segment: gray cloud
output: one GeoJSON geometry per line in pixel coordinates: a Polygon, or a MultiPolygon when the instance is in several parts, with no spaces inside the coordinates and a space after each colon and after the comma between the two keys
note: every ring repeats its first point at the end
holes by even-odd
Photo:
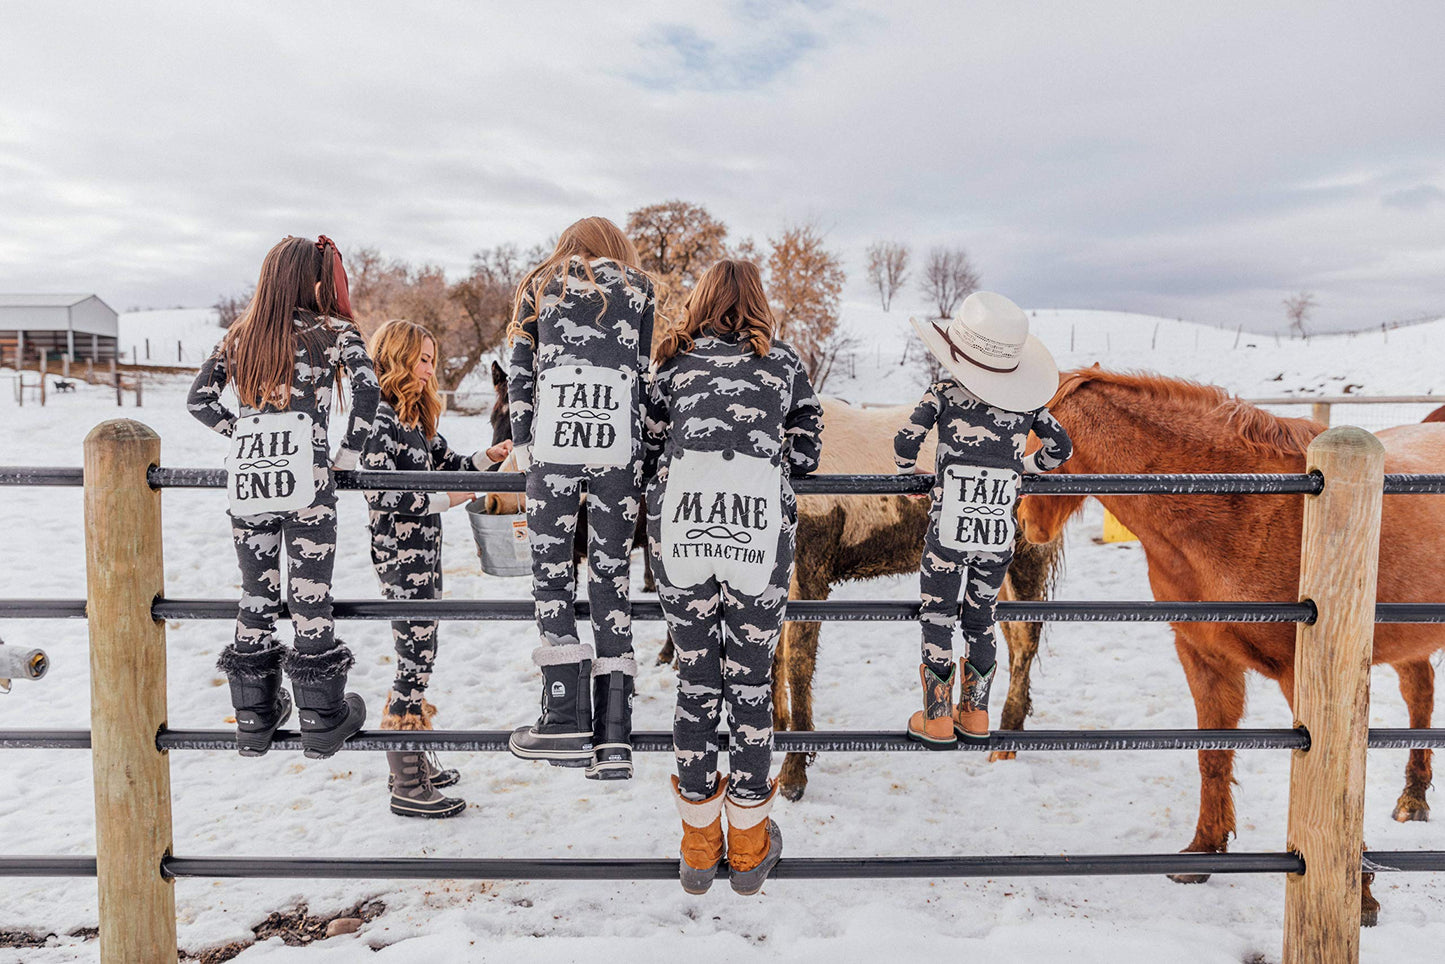
{"type": "Polygon", "coordinates": [[[287,233],[319,233],[460,270],[482,245],[541,240],[585,213],[623,218],[632,207],[675,196],[706,204],[740,236],[776,233],[786,221],[816,220],[848,261],[852,295],[863,298],[862,248],[877,237],[968,246],[989,284],[1033,305],[1110,307],[1261,326],[1281,324],[1280,299],[1297,290],[1315,291],[1321,328],[1445,310],[1441,206],[1445,176],[1445,102],[1424,92],[1445,88],[1445,66],[1433,49],[1445,16],[1440,5],[1238,4],[1195,9],[1140,3],[1007,5],[772,3],[726,4],[186,5],[58,4],[9,6],[0,53],[0,290],[95,289],[118,305],[203,303],[249,282],[268,244],[287,233]]]}

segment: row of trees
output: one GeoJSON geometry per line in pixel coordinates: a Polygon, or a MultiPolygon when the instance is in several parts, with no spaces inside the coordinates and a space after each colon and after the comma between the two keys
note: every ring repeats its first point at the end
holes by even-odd
{"type": "MultiPolygon", "coordinates": [[[[979,286],[980,278],[966,251],[960,247],[935,246],[928,251],[919,280],[919,287],[940,318],[949,318],[959,303],[979,286]]],[[[866,270],[869,283],[878,290],[883,310],[889,312],[894,297],[902,290],[910,275],[912,251],[908,244],[890,241],[878,241],[868,247],[866,253],[866,270]]]]}
{"type": "MultiPolygon", "coordinates": [[[[677,200],[640,207],[629,214],[625,228],[638,249],[642,268],[655,277],[658,293],[658,338],[669,321],[680,318],[685,301],[707,266],[722,258],[741,258],[758,264],[779,324],[779,336],[797,349],[815,386],[820,389],[857,340],[839,327],[841,295],[847,278],[840,254],[828,248],[823,231],[815,223],[790,224],[760,244],[750,237],[731,242],[726,224],[699,205],[677,200]]],[[[405,318],[429,327],[439,339],[437,379],[444,389],[454,389],[488,357],[503,351],[514,291],[527,270],[546,256],[549,247],[503,244],[476,252],[465,276],[453,280],[440,266],[391,258],[372,246],[347,252],[346,261],[357,324],[366,336],[389,318],[405,318]]],[[[923,265],[920,286],[941,316],[949,317],[959,301],[978,286],[978,276],[962,248],[934,248],[923,265]]],[[[910,248],[904,244],[881,242],[868,248],[868,278],[879,289],[885,311],[910,275],[910,248]]],[[[249,293],[220,299],[216,305],[225,326],[238,317],[251,297],[249,293]]]]}

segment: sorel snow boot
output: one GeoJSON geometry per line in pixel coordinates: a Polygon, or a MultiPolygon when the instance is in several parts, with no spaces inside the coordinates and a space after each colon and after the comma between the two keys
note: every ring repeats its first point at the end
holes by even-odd
{"type": "Polygon", "coordinates": [[[427,777],[424,754],[417,751],[390,751],[386,753],[391,775],[390,783],[391,791],[390,811],[394,814],[407,817],[446,818],[461,814],[467,806],[464,799],[446,797],[433,787],[427,777]]]}
{"type": "Polygon", "coordinates": [[[594,723],[592,759],[584,775],[589,779],[606,780],[629,780],[633,774],[631,754],[631,725],[634,677],[620,670],[593,676],[593,713],[594,723]]]}
{"type": "MultiPolygon", "coordinates": [[[[394,692],[388,695],[379,728],[383,730],[416,731],[429,731],[433,729],[432,721],[436,713],[436,707],[424,699],[421,702],[421,713],[415,713],[398,709],[399,705],[394,692]]],[[[434,751],[425,751],[423,757],[427,779],[433,789],[442,789],[457,784],[460,779],[459,771],[452,768],[442,768],[434,751]]],[[[394,789],[394,776],[388,778],[388,790],[394,789]]]]}
{"type": "Polygon", "coordinates": [[[963,677],[958,704],[953,716],[953,727],[959,736],[974,740],[987,740],[990,736],[988,713],[989,690],[997,668],[997,663],[985,674],[980,674],[972,664],[966,660],[960,663],[963,677]]]}
{"type": "Polygon", "coordinates": [[[777,781],[772,781],[767,797],[760,801],[740,801],[729,795],[725,798],[727,822],[727,852],[731,887],[737,894],[748,896],[757,894],[782,854],[782,835],[777,825],[769,816],[777,791],[777,781]]]}
{"type": "Polygon", "coordinates": [[[941,679],[925,664],[920,664],[920,677],[923,687],[924,710],[913,712],[908,725],[907,738],[929,749],[954,749],[957,745],[957,738],[954,732],[953,703],[953,685],[955,674],[951,666],[947,679],[941,679]]]}
{"type": "MultiPolygon", "coordinates": [[[[543,679],[542,712],[535,724],[515,729],[509,740],[509,748],[514,755],[523,759],[545,760],[555,766],[584,767],[592,761],[591,659],[545,664],[540,665],[543,679]]],[[[544,653],[537,659],[547,659],[549,654],[544,653]]]]}
{"type": "Polygon", "coordinates": [[[292,650],[287,655],[283,666],[291,679],[300,718],[302,740],[305,756],[312,759],[324,759],[334,754],[348,738],[360,730],[366,719],[365,703],[358,694],[345,692],[347,674],[355,659],[347,647],[339,641],[333,649],[317,654],[307,654],[292,650]]]}
{"type": "Polygon", "coordinates": [[[711,796],[701,801],[691,801],[681,795],[678,777],[674,775],[672,779],[674,798],[683,826],[683,835],[680,848],[679,875],[684,892],[698,896],[707,892],[715,878],[721,862],[726,853],[724,834],[721,817],[727,781],[727,777],[717,776],[717,788],[711,796]]]}
{"type": "Polygon", "coordinates": [[[270,748],[276,730],[289,719],[293,701],[282,685],[281,664],[283,649],[272,639],[266,649],[247,652],[238,651],[233,643],[224,648],[216,665],[228,678],[237,727],[237,744],[241,756],[254,757],[264,755],[270,748]]]}

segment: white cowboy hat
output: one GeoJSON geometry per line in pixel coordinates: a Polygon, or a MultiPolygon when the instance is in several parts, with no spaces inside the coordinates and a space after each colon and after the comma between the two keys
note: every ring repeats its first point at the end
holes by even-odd
{"type": "Polygon", "coordinates": [[[964,300],[954,319],[910,319],[924,343],[962,386],[986,403],[1008,411],[1032,411],[1045,405],[1059,388],[1058,368],[1049,350],[1030,332],[1028,315],[1011,300],[994,292],[975,291],[964,300]]]}

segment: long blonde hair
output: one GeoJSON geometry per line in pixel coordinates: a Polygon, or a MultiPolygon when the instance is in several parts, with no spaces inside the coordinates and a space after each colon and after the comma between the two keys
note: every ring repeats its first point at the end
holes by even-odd
{"type": "Polygon", "coordinates": [[[737,260],[721,260],[709,267],[699,280],[685,303],[682,320],[668,329],[659,342],[653,359],[660,365],[678,354],[691,351],[698,335],[740,333],[757,355],[764,356],[769,353],[776,322],[764,290],[760,273],[753,263],[737,260]]]}
{"type": "MultiPolygon", "coordinates": [[[[514,297],[513,318],[507,329],[508,345],[518,337],[529,338],[522,327],[525,322],[537,317],[542,289],[560,273],[564,292],[570,278],[571,258],[581,258],[583,275],[594,285],[596,280],[590,261],[605,258],[640,271],[638,254],[633,243],[617,225],[608,219],[594,216],[578,220],[562,232],[552,254],[528,273],[518,286],[514,297]]],[[[601,291],[602,305],[598,318],[607,310],[606,294],[601,291]]]]}
{"type": "Polygon", "coordinates": [[[435,376],[422,381],[414,371],[427,340],[432,341],[434,357],[438,349],[438,341],[424,326],[403,320],[389,320],[380,326],[371,337],[369,348],[383,399],[394,409],[400,422],[410,428],[420,428],[427,439],[435,436],[438,419],[444,407],[435,376]]]}

